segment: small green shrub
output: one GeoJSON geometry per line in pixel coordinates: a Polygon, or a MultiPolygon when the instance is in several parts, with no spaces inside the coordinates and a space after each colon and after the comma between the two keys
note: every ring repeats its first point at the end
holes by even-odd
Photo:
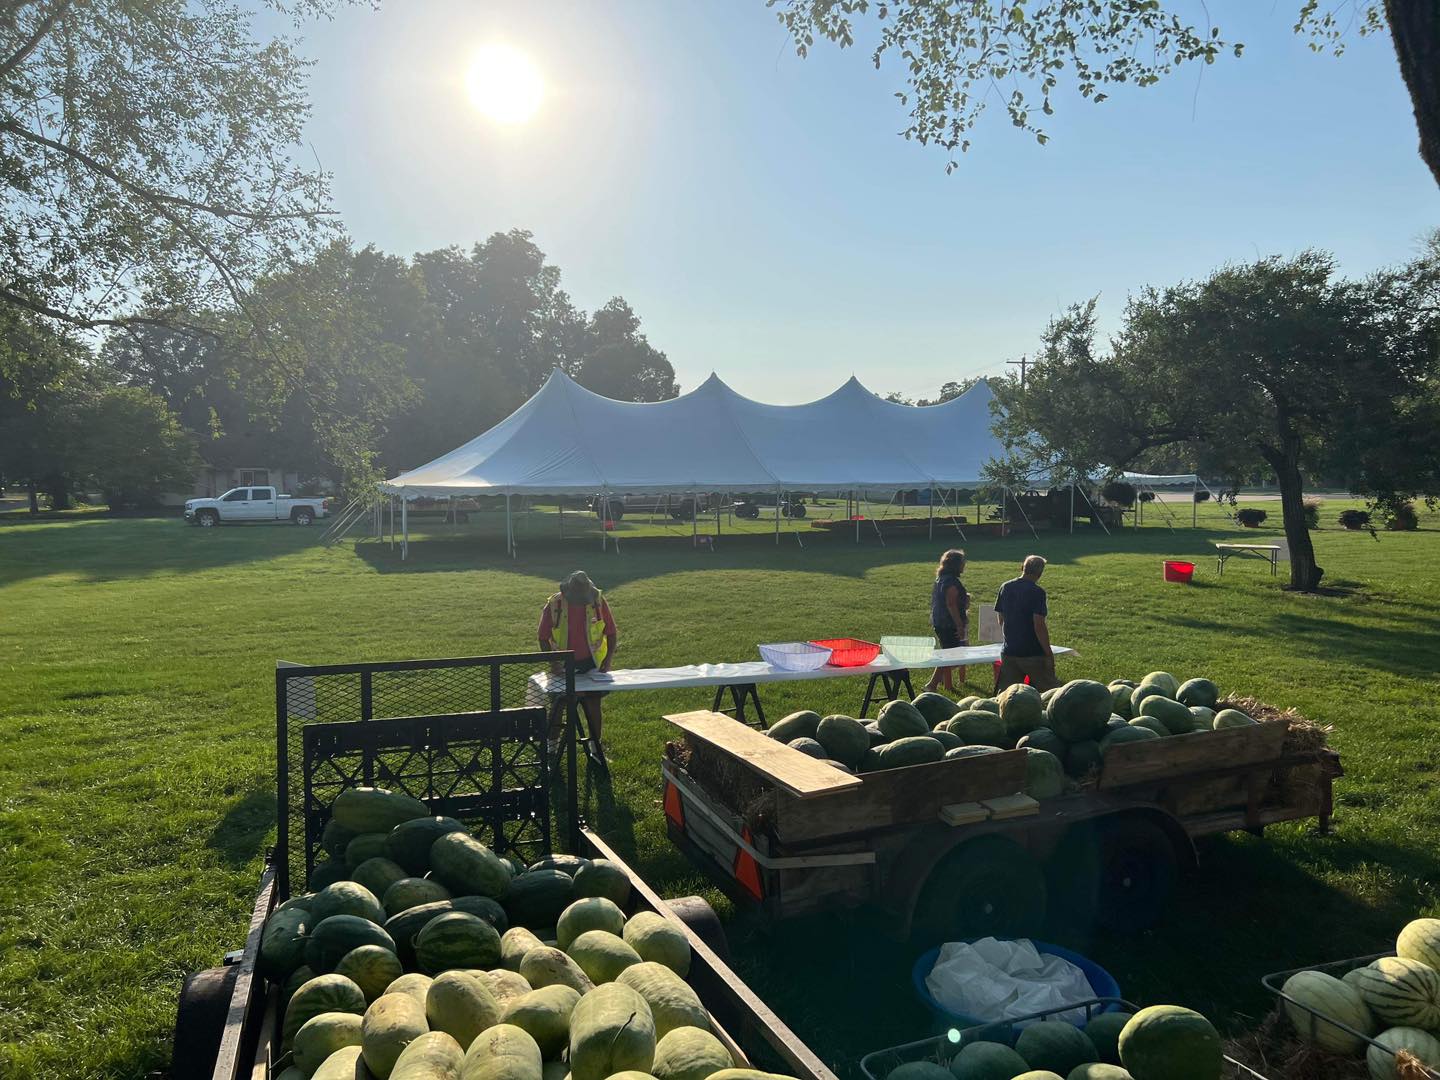
{"type": "Polygon", "coordinates": [[[1245,507],[1236,511],[1235,518],[1240,525],[1250,528],[1259,527],[1268,517],[1267,511],[1253,507],[1245,507]]]}

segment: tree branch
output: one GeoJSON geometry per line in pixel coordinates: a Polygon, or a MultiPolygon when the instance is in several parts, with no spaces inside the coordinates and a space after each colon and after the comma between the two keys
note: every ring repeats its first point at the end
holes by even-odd
{"type": "Polygon", "coordinates": [[[180,320],[167,319],[154,316],[128,316],[109,318],[90,318],[57,308],[0,285],[0,300],[39,315],[58,320],[78,329],[94,329],[115,328],[127,330],[137,326],[150,326],[183,332],[196,336],[219,337],[216,331],[180,320]]]}
{"type": "Polygon", "coordinates": [[[41,19],[34,32],[21,46],[18,50],[0,64],[0,79],[4,78],[29,57],[49,33],[52,28],[73,4],[73,0],[58,0],[50,12],[41,19]]]}

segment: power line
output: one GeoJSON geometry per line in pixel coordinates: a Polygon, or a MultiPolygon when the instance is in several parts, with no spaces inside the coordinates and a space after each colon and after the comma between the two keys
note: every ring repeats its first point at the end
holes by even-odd
{"type": "Polygon", "coordinates": [[[1006,361],[1006,365],[1018,365],[1020,369],[1020,386],[1023,391],[1026,385],[1027,366],[1031,363],[1027,357],[1022,356],[1019,360],[1006,361]]]}

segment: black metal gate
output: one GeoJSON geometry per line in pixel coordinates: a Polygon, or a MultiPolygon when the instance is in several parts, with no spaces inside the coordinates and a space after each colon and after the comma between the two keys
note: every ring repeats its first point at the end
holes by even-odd
{"type": "Polygon", "coordinates": [[[565,819],[564,845],[574,851],[578,844],[573,653],[560,652],[319,666],[279,666],[276,671],[278,834],[276,858],[280,896],[291,896],[291,870],[303,868],[305,881],[313,871],[331,806],[341,790],[359,786],[378,786],[402,792],[427,803],[433,814],[459,818],[496,851],[526,863],[553,851],[556,811],[565,819]],[[563,671],[565,698],[571,706],[558,754],[547,746],[550,700],[533,677],[563,671]],[[553,783],[555,770],[563,771],[563,783],[553,783]]]}

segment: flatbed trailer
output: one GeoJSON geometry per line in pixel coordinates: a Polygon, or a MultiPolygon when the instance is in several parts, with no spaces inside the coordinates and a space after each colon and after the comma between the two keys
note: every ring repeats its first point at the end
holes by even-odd
{"type": "Polygon", "coordinates": [[[265,919],[315,870],[319,841],[335,796],[345,788],[378,783],[425,801],[434,813],[457,817],[497,851],[530,860],[556,851],[612,861],[632,884],[627,914],[654,911],[683,931],[693,952],[687,982],[695,989],[737,1065],[779,1069],[797,1080],[836,1080],[834,1075],[730,968],[724,932],[713,910],[699,897],[664,900],[599,834],[584,826],[577,811],[575,724],[566,724],[558,760],[547,745],[547,709],[523,704],[528,675],[558,662],[573,680],[573,654],[567,652],[321,667],[285,666],[277,670],[278,842],[263,872],[244,947],[226,955],[224,964],[187,977],[178,1009],[170,1080],[273,1080],[281,1057],[280,991],[256,971],[265,919]]]}
{"type": "Polygon", "coordinates": [[[1156,923],[1179,873],[1198,865],[1195,838],[1238,830],[1259,833],[1273,823],[1313,818],[1328,831],[1334,778],[1342,775],[1338,755],[1328,749],[1288,750],[1285,721],[1114,745],[1096,777],[1079,791],[1037,802],[1024,796],[1026,753],[1017,750],[851,775],[714,713],[667,715],[685,737],[668,745],[661,763],[668,834],[674,842],[730,895],[776,920],[844,908],[875,907],[889,916],[877,922],[903,938],[913,933],[932,940],[1036,934],[1049,906],[1081,921],[1140,930],[1156,923]]]}

